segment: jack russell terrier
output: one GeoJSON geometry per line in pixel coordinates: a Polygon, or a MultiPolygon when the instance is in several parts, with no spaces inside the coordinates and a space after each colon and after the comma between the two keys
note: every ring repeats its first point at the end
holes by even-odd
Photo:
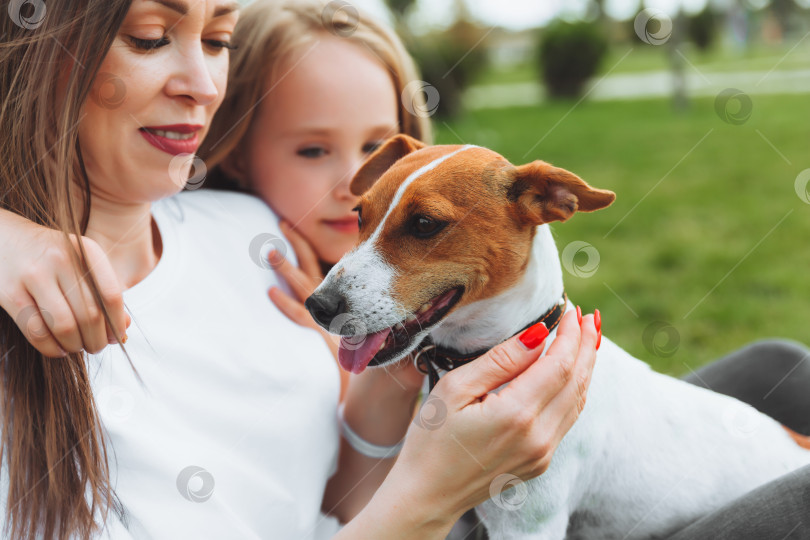
{"type": "MultiPolygon", "coordinates": [[[[369,366],[383,366],[407,358],[428,337],[441,352],[440,368],[451,369],[458,358],[470,359],[521,331],[543,316],[556,318],[573,306],[565,299],[560,261],[548,222],[568,220],[576,211],[595,211],[613,203],[614,193],[593,188],[572,173],[539,160],[516,168],[495,152],[476,146],[427,146],[406,135],[397,135],[374,152],[353,178],[350,191],[359,196],[360,243],[334,266],[306,304],[317,323],[342,337],[338,360],[344,369],[357,373],[369,366]]],[[[655,372],[606,338],[599,351],[584,411],[557,449],[546,473],[525,483],[528,496],[516,512],[490,499],[476,509],[491,536],[498,539],[627,538],[663,538],[750,490],[810,462],[806,440],[742,402],[655,372]],[[742,431],[733,424],[741,419],[756,429],[742,431]]]]}

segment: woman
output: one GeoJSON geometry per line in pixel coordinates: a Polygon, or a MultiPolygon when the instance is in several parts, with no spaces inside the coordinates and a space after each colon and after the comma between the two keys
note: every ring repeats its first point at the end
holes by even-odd
{"type": "MultiPolygon", "coordinates": [[[[39,238],[30,236],[8,265],[25,264],[25,287],[0,282],[6,314],[0,322],[4,487],[7,493],[6,531],[11,537],[82,538],[96,534],[101,523],[110,537],[322,537],[327,534],[318,510],[337,456],[337,377],[325,344],[272,309],[263,294],[277,279],[251,258],[250,243],[262,233],[281,237],[274,217],[261,202],[245,196],[196,192],[166,199],[183,187],[193,164],[187,157],[203,139],[225,91],[230,42],[238,6],[228,0],[49,0],[46,12],[0,19],[3,38],[0,84],[2,130],[0,188],[2,207],[43,226],[39,238]],[[50,328],[57,336],[72,336],[71,350],[99,353],[87,356],[53,348],[43,354],[25,341],[25,335],[44,338],[49,320],[73,323],[50,328]],[[63,263],[57,275],[38,276],[37,249],[63,263]],[[33,299],[40,297],[60,299],[43,311],[33,299]],[[125,300],[134,317],[129,330],[121,301],[125,300]],[[61,235],[66,247],[54,251],[54,234],[61,235]],[[110,340],[122,344],[128,331],[127,346],[103,349],[110,340]]],[[[348,524],[338,535],[347,538],[442,538],[462,512],[488,498],[490,480],[505,472],[527,479],[544,471],[556,445],[578,415],[595,356],[597,332],[590,314],[580,322],[569,313],[544,361],[534,363],[542,348],[527,349],[513,338],[477,362],[447,375],[434,391],[447,410],[439,429],[411,429],[402,453],[384,482],[368,473],[384,462],[349,450],[328,489],[343,496],[335,514],[348,524]],[[511,379],[509,387],[498,395],[480,398],[511,379]]],[[[375,380],[386,375],[372,373],[349,387],[346,400],[362,400],[368,409],[390,408],[388,431],[375,443],[390,445],[403,437],[418,389],[375,380]]],[[[3,214],[4,227],[19,217],[3,214]]],[[[369,426],[351,424],[361,434],[369,426]]]]}

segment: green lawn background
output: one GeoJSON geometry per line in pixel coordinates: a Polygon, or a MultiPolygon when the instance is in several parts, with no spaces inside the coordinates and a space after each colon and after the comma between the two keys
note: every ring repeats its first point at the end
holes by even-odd
{"type": "MultiPolygon", "coordinates": [[[[693,99],[687,112],[675,113],[668,100],[545,103],[541,106],[468,112],[455,121],[435,121],[438,144],[474,143],[493,148],[517,165],[539,158],[573,171],[594,186],[615,191],[618,199],[610,208],[591,214],[578,214],[566,223],[552,225],[560,252],[569,242],[586,241],[597,249],[601,260],[595,274],[584,279],[563,271],[569,297],[588,312],[598,307],[603,312],[603,332],[626,350],[664,372],[679,375],[755,339],[777,336],[808,342],[810,318],[810,208],[795,191],[796,175],[810,167],[810,95],[753,96],[753,113],[744,125],[729,125],[716,114],[714,99],[693,99]]],[[[581,265],[588,261],[582,252],[573,261],[581,265]]]]}

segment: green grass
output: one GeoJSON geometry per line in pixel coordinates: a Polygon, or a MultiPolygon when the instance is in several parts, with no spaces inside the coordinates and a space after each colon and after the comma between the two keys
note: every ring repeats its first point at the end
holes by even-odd
{"type": "MultiPolygon", "coordinates": [[[[689,43],[681,44],[678,49],[692,66],[702,71],[711,72],[784,70],[806,69],[810,60],[810,39],[777,45],[755,44],[744,50],[728,45],[718,45],[705,52],[701,52],[689,43]]],[[[649,45],[639,42],[631,44],[614,45],[610,49],[600,68],[603,73],[613,69],[612,73],[628,73],[670,69],[667,47],[649,45]]],[[[691,69],[688,63],[684,69],[691,69]]]]}
{"type": "MultiPolygon", "coordinates": [[[[754,96],[753,115],[741,126],[725,124],[715,113],[713,99],[694,100],[686,113],[674,113],[667,101],[604,102],[552,103],[539,107],[476,111],[450,123],[437,122],[438,143],[476,143],[495,149],[516,164],[540,158],[573,171],[594,186],[615,191],[618,199],[611,207],[595,213],[575,215],[569,222],[553,226],[559,250],[576,240],[591,243],[601,255],[598,270],[592,277],[582,278],[563,271],[570,298],[589,312],[598,307],[603,313],[604,333],[632,354],[651,363],[657,370],[679,375],[755,339],[776,336],[809,342],[810,306],[810,207],[797,196],[794,186],[798,173],[810,167],[809,133],[810,96],[754,96]],[[658,331],[645,345],[645,330],[656,321],[664,321],[675,329],[658,331]],[[657,351],[667,347],[669,332],[679,340],[672,355],[657,351]]],[[[573,262],[583,264],[586,256],[582,253],[573,262]]]]}
{"type": "MultiPolygon", "coordinates": [[[[805,40],[778,45],[756,44],[743,51],[728,45],[715,47],[706,52],[701,52],[688,43],[681,45],[679,49],[688,62],[683,68],[691,73],[695,69],[705,72],[770,71],[783,71],[805,69],[810,65],[810,38],[805,40]]],[[[637,73],[670,69],[667,47],[647,45],[639,41],[631,43],[612,44],[601,65],[600,74],[637,73]]],[[[499,84],[535,82],[539,81],[538,68],[533,62],[504,66],[493,66],[480,72],[474,84],[499,84]]]]}

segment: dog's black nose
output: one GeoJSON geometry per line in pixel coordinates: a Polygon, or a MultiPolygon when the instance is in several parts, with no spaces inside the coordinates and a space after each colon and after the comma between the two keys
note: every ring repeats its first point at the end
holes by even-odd
{"type": "Polygon", "coordinates": [[[312,294],[305,302],[306,307],[316,322],[326,329],[328,329],[334,318],[346,312],[346,303],[344,297],[338,293],[326,292],[312,294]]]}

